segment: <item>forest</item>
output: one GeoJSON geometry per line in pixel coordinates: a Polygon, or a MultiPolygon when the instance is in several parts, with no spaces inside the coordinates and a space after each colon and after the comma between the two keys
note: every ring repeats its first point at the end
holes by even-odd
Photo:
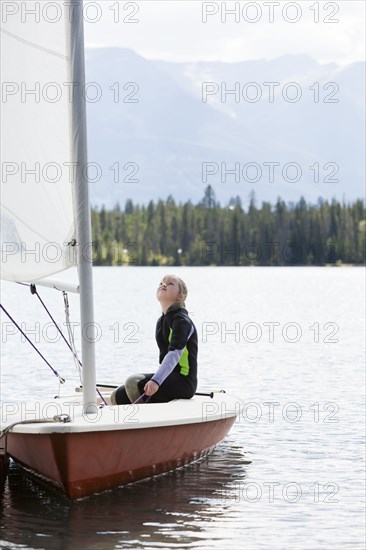
{"type": "Polygon", "coordinates": [[[128,198],[123,210],[119,204],[109,211],[104,206],[92,209],[93,259],[94,265],[187,266],[217,265],[222,266],[307,266],[340,265],[344,264],[365,265],[366,233],[366,216],[365,201],[361,199],[346,204],[335,199],[330,201],[319,198],[316,204],[308,204],[302,196],[297,203],[286,203],[279,197],[274,205],[266,201],[258,205],[253,191],[250,195],[249,205],[246,211],[242,206],[242,199],[238,196],[231,198],[227,205],[222,206],[216,201],[214,188],[208,186],[201,201],[193,205],[191,201],[177,204],[170,195],[166,200],[151,201],[146,205],[136,205],[128,198]]]}

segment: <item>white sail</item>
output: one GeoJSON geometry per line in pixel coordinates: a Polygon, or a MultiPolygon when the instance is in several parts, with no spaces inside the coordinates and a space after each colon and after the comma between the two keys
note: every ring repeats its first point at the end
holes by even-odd
{"type": "Polygon", "coordinates": [[[3,2],[1,28],[1,121],[2,125],[1,154],[2,183],[1,190],[1,278],[18,281],[32,281],[63,270],[76,262],[75,248],[70,245],[75,237],[74,209],[72,199],[72,185],[75,177],[72,165],[70,103],[72,88],[70,84],[67,36],[67,21],[70,15],[63,2],[53,2],[53,9],[44,10],[44,2],[3,2]]]}
{"type": "Polygon", "coordinates": [[[86,110],[84,93],[85,83],[83,16],[83,0],[58,1],[49,3],[23,0],[1,3],[1,77],[2,127],[1,250],[0,265],[2,278],[15,281],[34,281],[64,270],[77,262],[80,282],[80,313],[81,319],[84,411],[88,414],[94,412],[96,406],[95,333],[91,252],[91,226],[87,163],[86,110]]]}

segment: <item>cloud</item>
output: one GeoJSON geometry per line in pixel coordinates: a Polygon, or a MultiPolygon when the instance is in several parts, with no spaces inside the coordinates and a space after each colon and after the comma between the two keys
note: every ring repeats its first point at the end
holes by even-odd
{"type": "Polygon", "coordinates": [[[269,59],[290,53],[309,54],[321,63],[334,62],[342,65],[364,59],[365,27],[365,3],[360,1],[316,2],[305,1],[295,2],[282,1],[274,2],[200,2],[195,0],[165,1],[148,0],[133,2],[120,2],[104,0],[97,2],[86,2],[87,7],[85,27],[86,45],[90,47],[117,47],[130,48],[147,58],[174,61],[216,60],[230,62],[264,58],[269,59]]]}

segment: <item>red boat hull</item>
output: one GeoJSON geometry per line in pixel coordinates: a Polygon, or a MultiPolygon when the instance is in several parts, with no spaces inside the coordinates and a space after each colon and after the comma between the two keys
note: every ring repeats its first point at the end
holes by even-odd
{"type": "Polygon", "coordinates": [[[163,473],[185,465],[206,455],[225,437],[235,420],[235,416],[212,421],[171,426],[121,430],[75,433],[59,433],[39,434],[11,433],[8,437],[8,453],[14,460],[66,494],[71,499],[76,499],[139,480],[163,473]]]}

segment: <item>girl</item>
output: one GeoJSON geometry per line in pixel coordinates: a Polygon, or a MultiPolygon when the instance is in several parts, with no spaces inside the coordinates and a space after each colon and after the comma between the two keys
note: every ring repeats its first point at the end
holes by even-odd
{"type": "Polygon", "coordinates": [[[126,381],[125,385],[120,387],[112,393],[111,400],[112,404],[123,404],[134,403],[144,392],[151,403],[167,402],[176,399],[190,399],[194,394],[197,387],[197,355],[198,339],[196,329],[185,308],[185,301],[188,292],[184,281],[175,275],[166,275],[162,280],[157,289],[157,296],[162,308],[162,316],[158,319],[156,327],[156,340],[160,351],[159,360],[160,365],[155,373],[131,375],[126,381]]]}

